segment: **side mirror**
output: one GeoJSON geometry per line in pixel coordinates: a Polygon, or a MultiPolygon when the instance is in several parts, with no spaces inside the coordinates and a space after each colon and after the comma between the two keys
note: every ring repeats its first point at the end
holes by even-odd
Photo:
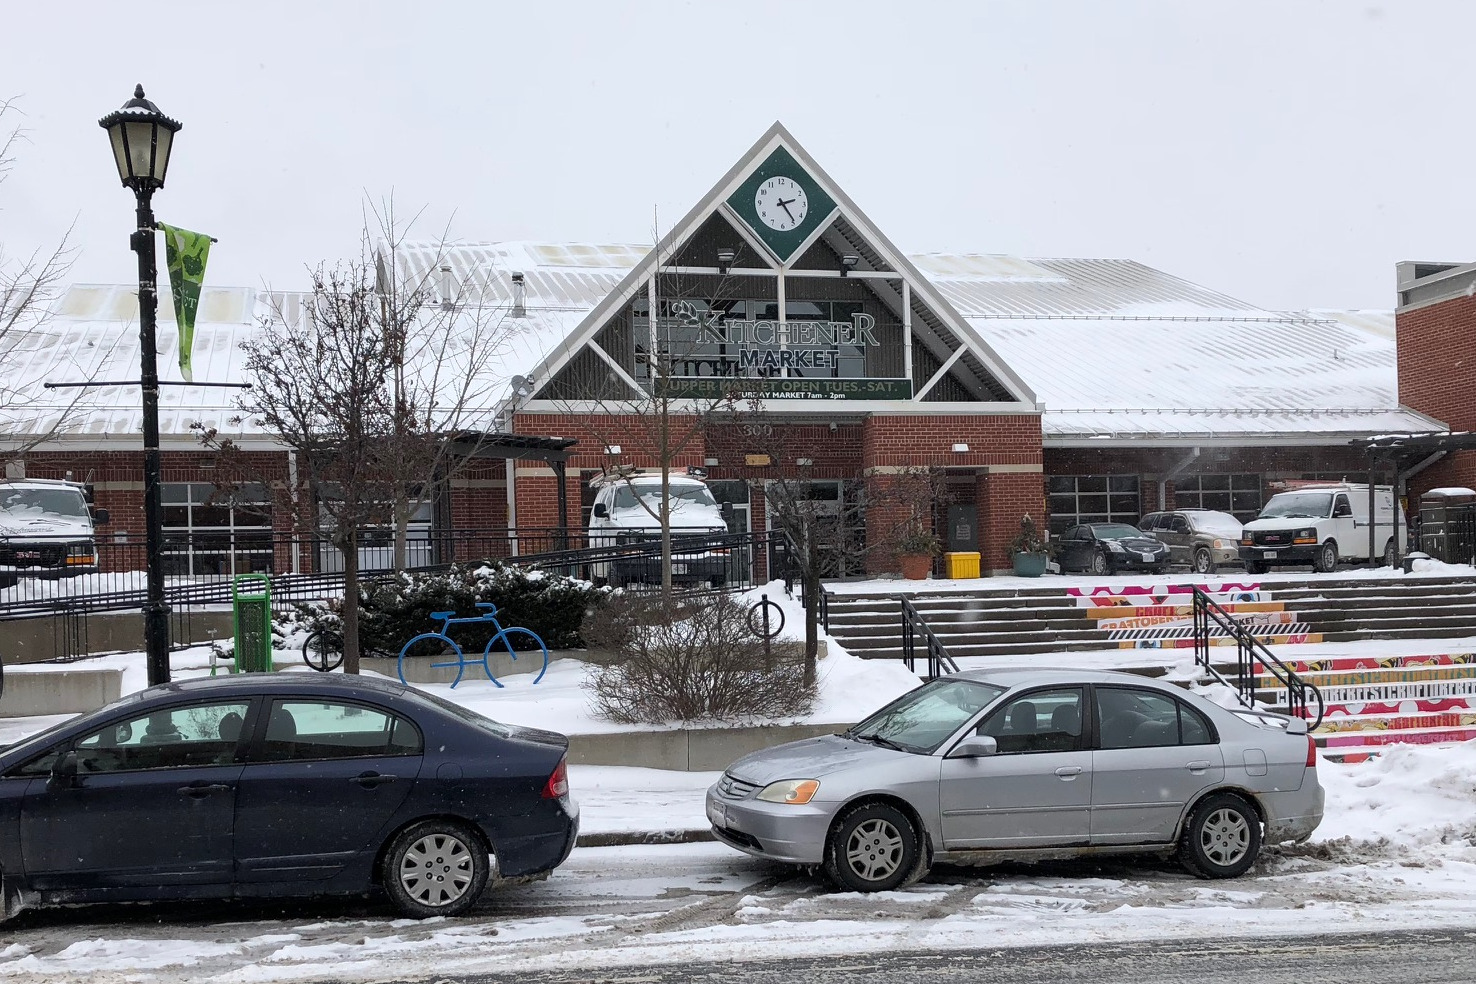
{"type": "Polygon", "coordinates": [[[609,511],[607,505],[601,501],[593,505],[592,516],[599,518],[609,518],[609,511]]]}
{"type": "Polygon", "coordinates": [[[992,736],[974,734],[965,738],[947,754],[946,758],[972,758],[998,755],[998,746],[996,738],[992,736]]]}
{"type": "Polygon", "coordinates": [[[93,513],[93,522],[98,525],[108,524],[110,520],[110,515],[108,509],[96,509],[93,513]]]}
{"type": "Polygon", "coordinates": [[[734,513],[734,505],[730,502],[723,502],[720,506],[720,511],[725,520],[732,520],[734,513]]]}
{"type": "Polygon", "coordinates": [[[78,768],[77,754],[75,750],[68,750],[57,758],[53,764],[50,777],[53,784],[63,787],[69,787],[75,784],[78,768]]]}

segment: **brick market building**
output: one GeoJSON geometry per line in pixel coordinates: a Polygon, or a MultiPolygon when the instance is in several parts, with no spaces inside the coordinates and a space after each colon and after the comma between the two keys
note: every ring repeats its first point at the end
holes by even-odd
{"type": "MultiPolygon", "coordinates": [[[[1009,568],[1007,545],[1027,512],[1055,532],[1080,521],[1127,520],[1161,508],[1200,506],[1251,517],[1279,480],[1356,477],[1368,462],[1349,442],[1381,433],[1442,431],[1456,404],[1408,399],[1388,315],[1374,313],[1268,311],[1125,259],[1033,259],[987,254],[908,254],[898,249],[783,127],[775,123],[654,246],[516,242],[402,247],[383,267],[443,282],[445,305],[469,297],[498,308],[507,336],[500,383],[484,410],[498,433],[573,443],[558,461],[495,457],[453,480],[417,518],[426,535],[468,530],[582,528],[591,479],[612,463],[652,467],[661,457],[651,412],[681,427],[739,389],[745,404],[679,446],[672,467],[703,467],[738,530],[768,529],[762,485],[778,477],[807,482],[816,499],[843,498],[856,483],[928,468],[948,486],[947,506],[926,511],[952,549],[978,549],[986,572],[1009,568]]],[[[230,391],[178,385],[164,390],[161,411],[167,527],[238,535],[290,529],[295,517],[262,492],[219,505],[210,456],[199,448],[193,425],[232,430],[284,488],[294,484],[292,456],[233,418],[230,391]]],[[[34,340],[8,353],[32,398],[6,422],[13,446],[65,416],[57,392],[38,389],[42,379],[121,378],[138,362],[130,289],[89,285],[68,290],[34,340]]],[[[120,533],[142,535],[138,392],[120,387],[84,393],[85,405],[42,445],[11,465],[12,473],[89,480],[120,533]]],[[[239,346],[266,311],[302,304],[302,296],[237,289],[206,289],[196,333],[196,378],[221,382],[240,380],[239,346]]],[[[896,503],[867,510],[866,536],[878,539],[907,508],[896,503]]],[[[161,304],[161,365],[173,362],[167,304],[161,304]]],[[[910,156],[897,166],[927,169],[910,156]]]]}

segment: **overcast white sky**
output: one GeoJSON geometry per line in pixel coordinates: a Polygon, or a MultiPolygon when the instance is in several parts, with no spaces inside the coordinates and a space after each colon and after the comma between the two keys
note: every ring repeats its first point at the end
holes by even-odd
{"type": "Polygon", "coordinates": [[[379,2],[70,2],[6,4],[0,32],[0,96],[18,96],[30,137],[0,194],[0,241],[9,253],[52,240],[76,220],[76,281],[129,282],[136,274],[126,243],[133,198],[118,185],[99,118],[121,104],[140,80],[162,110],[183,122],[166,188],[154,200],[159,218],[218,236],[207,279],[218,285],[304,286],[304,266],[354,249],[364,196],[394,195],[402,211],[425,205],[428,238],[449,220],[452,238],[646,243],[694,204],[774,119],[781,121],[901,249],[1134,259],[1269,308],[1393,308],[1397,259],[1475,260],[1476,198],[1450,193],[1473,158],[1469,95],[1476,90],[1476,4],[1457,2],[1002,2],[903,0],[688,2],[379,2]]]}

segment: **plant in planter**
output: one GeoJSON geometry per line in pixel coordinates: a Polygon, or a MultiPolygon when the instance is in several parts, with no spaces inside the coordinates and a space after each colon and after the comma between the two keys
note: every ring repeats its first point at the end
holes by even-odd
{"type": "Polygon", "coordinates": [[[1049,555],[1049,549],[1046,542],[1041,536],[1029,514],[1024,514],[1021,519],[1018,532],[1010,545],[1014,572],[1017,576],[1040,577],[1045,571],[1049,555]]]}
{"type": "Polygon", "coordinates": [[[894,549],[899,561],[903,576],[908,579],[918,580],[925,579],[931,570],[933,559],[942,552],[942,543],[938,536],[915,521],[901,531],[894,544],[894,549]]]}

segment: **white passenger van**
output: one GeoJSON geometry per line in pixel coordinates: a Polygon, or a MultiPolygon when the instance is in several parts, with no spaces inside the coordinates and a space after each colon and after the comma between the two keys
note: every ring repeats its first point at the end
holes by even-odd
{"type": "MultiPolygon", "coordinates": [[[[1277,566],[1309,564],[1318,572],[1333,571],[1340,561],[1370,562],[1369,486],[1365,484],[1335,483],[1304,484],[1276,494],[1265,504],[1257,518],[1243,527],[1239,551],[1248,573],[1259,574],[1277,566]]],[[[1407,546],[1407,529],[1402,515],[1396,507],[1391,486],[1374,486],[1373,538],[1375,555],[1386,566],[1394,566],[1397,553],[1404,553],[1407,546]]]]}

